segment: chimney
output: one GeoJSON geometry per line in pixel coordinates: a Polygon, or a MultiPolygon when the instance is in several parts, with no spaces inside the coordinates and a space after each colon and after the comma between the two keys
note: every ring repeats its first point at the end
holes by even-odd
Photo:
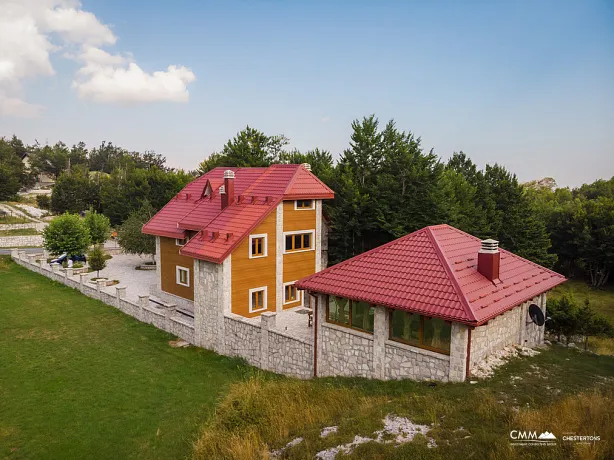
{"type": "Polygon", "coordinates": [[[302,165],[307,171],[311,171],[311,165],[308,163],[303,163],[302,165]]]}
{"type": "Polygon", "coordinates": [[[231,204],[234,203],[234,181],[235,175],[234,171],[230,170],[226,170],[224,173],[224,185],[220,187],[220,191],[222,204],[221,206],[223,210],[224,209],[231,204]]]}
{"type": "Polygon", "coordinates": [[[500,253],[498,247],[498,241],[491,239],[487,239],[482,241],[481,249],[478,253],[478,272],[492,282],[493,282],[499,279],[500,258],[500,253]]]}

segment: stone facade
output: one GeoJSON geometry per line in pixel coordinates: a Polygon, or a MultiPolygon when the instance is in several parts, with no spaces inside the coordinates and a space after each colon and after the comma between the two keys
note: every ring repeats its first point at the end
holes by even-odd
{"type": "Polygon", "coordinates": [[[539,327],[532,322],[528,314],[529,304],[536,304],[541,308],[545,317],[546,309],[546,294],[542,294],[492,319],[486,324],[473,329],[471,335],[471,345],[470,368],[472,369],[486,357],[496,351],[511,345],[520,345],[531,347],[543,344],[544,326],[539,327]]]}
{"type": "Polygon", "coordinates": [[[397,379],[410,378],[416,380],[429,380],[448,381],[450,360],[449,356],[391,341],[387,341],[385,348],[385,355],[386,371],[385,375],[386,379],[397,379]]]}
{"type": "Polygon", "coordinates": [[[325,323],[320,325],[318,332],[322,339],[321,359],[318,363],[318,376],[358,376],[372,378],[374,373],[373,360],[373,335],[345,328],[331,324],[325,323]]]}
{"type": "Polygon", "coordinates": [[[260,337],[261,333],[261,328],[246,321],[236,314],[231,317],[224,317],[224,326],[225,354],[231,356],[244,358],[247,362],[255,366],[261,366],[261,341],[260,337]]]}
{"type": "Polygon", "coordinates": [[[0,248],[8,248],[25,247],[29,246],[34,247],[42,247],[43,239],[41,235],[28,235],[26,236],[18,236],[0,237],[0,248]]]}
{"type": "Polygon", "coordinates": [[[300,341],[292,337],[286,335],[278,331],[272,330],[268,332],[268,363],[267,370],[278,373],[305,379],[313,377],[313,345],[309,343],[300,341]]]}

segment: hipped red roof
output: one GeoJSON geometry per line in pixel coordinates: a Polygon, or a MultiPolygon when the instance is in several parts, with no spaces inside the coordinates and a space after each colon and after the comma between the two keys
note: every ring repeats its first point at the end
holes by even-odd
{"type": "Polygon", "coordinates": [[[221,263],[240,242],[246,236],[284,199],[328,199],[334,197],[334,193],[302,165],[273,165],[267,168],[233,168],[219,167],[210,171],[188,185],[143,227],[143,233],[172,238],[185,238],[186,230],[199,232],[179,252],[184,255],[214,262],[221,263]],[[224,183],[223,174],[227,170],[235,171],[234,188],[235,202],[222,210],[219,188],[224,183]],[[212,193],[208,196],[202,196],[209,183],[212,193]]]}
{"type": "Polygon", "coordinates": [[[481,240],[448,225],[437,225],[422,229],[298,281],[296,285],[301,289],[333,295],[473,325],[479,325],[565,281],[563,276],[500,248],[500,282],[493,283],[477,271],[477,256],[481,246],[481,240]]]}

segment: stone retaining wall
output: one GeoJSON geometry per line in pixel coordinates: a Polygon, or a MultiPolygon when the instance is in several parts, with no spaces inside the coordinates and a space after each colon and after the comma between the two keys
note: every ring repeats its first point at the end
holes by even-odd
{"type": "Polygon", "coordinates": [[[35,247],[42,247],[43,243],[42,235],[27,235],[25,236],[16,236],[0,237],[0,248],[14,248],[30,246],[35,247]]]}
{"type": "Polygon", "coordinates": [[[0,230],[4,230],[25,229],[33,228],[38,231],[42,231],[49,224],[45,223],[41,223],[31,222],[33,223],[13,224],[0,224],[0,230]]]}

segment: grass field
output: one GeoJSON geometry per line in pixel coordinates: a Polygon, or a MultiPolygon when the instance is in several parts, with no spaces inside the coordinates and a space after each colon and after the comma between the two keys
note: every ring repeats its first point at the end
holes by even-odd
{"type": "Polygon", "coordinates": [[[29,219],[24,217],[19,216],[7,215],[0,215],[0,224],[17,224],[28,223],[33,222],[29,219]]]}
{"type": "Polygon", "coordinates": [[[550,296],[552,298],[556,298],[565,293],[572,293],[578,302],[583,303],[587,297],[595,311],[604,315],[614,322],[614,289],[610,285],[603,289],[594,289],[582,280],[569,280],[554,289],[550,296]]]}
{"type": "Polygon", "coordinates": [[[18,229],[0,230],[0,237],[15,236],[20,236],[37,235],[40,233],[34,228],[25,228],[23,229],[18,229]]]}
{"type": "Polygon", "coordinates": [[[359,446],[348,458],[503,459],[614,458],[614,359],[557,346],[544,350],[537,357],[512,360],[491,379],[475,383],[449,384],[405,381],[381,382],[363,379],[329,378],[303,382],[260,372],[239,362],[198,348],[176,349],[168,346],[170,335],[139,322],[106,305],[0,258],[0,458],[18,459],[25,458],[135,458],[258,459],[299,436],[305,439],[285,452],[285,459],[311,459],[318,451],[352,441],[356,435],[370,436],[383,425],[382,418],[391,413],[428,426],[437,448],[428,448],[427,439],[418,435],[413,442],[399,446],[372,442],[359,446]],[[588,446],[561,442],[551,448],[511,447],[508,433],[513,429],[552,431],[558,436],[566,432],[600,434],[604,441],[588,446]],[[324,439],[319,436],[322,427],[338,425],[338,432],[324,439]]]}
{"type": "Polygon", "coordinates": [[[252,371],[238,362],[198,348],[175,349],[167,345],[172,336],[149,325],[144,324],[76,291],[28,271],[4,258],[0,259],[0,458],[21,459],[46,458],[158,458],[162,459],[183,458],[190,455],[199,424],[211,414],[219,396],[225,392],[229,384],[252,371]]]}

